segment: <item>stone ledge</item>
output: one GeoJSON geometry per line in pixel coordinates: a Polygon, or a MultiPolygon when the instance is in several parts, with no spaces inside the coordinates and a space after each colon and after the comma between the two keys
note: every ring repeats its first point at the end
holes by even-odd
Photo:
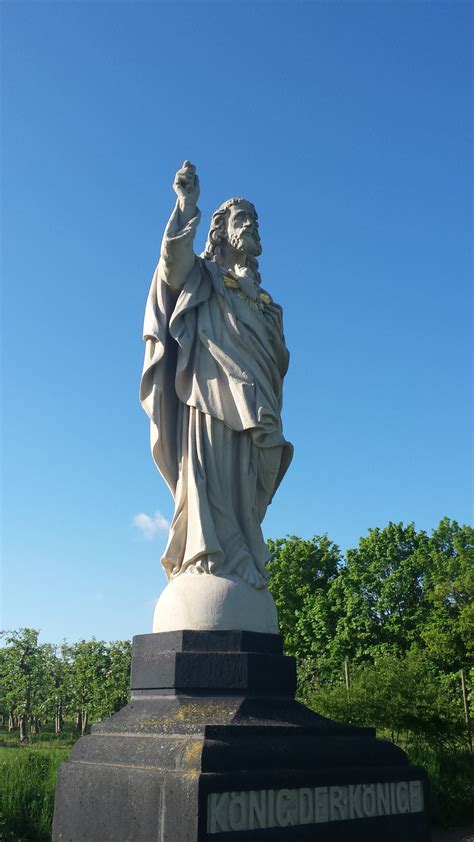
{"type": "Polygon", "coordinates": [[[180,631],[162,632],[133,636],[133,656],[141,658],[153,657],[156,653],[170,652],[250,652],[281,655],[283,651],[283,644],[281,635],[247,631],[225,631],[221,630],[205,631],[184,630],[180,631]]]}
{"type": "Polygon", "coordinates": [[[231,690],[250,692],[254,690],[293,695],[296,688],[296,664],[293,658],[281,655],[261,654],[250,652],[157,652],[152,658],[135,655],[132,663],[131,686],[132,690],[159,689],[182,690],[231,690]]]}

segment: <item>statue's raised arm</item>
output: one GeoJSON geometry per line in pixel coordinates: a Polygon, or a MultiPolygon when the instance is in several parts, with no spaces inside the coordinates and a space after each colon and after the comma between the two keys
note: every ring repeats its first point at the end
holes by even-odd
{"type": "Polygon", "coordinates": [[[181,290],[195,262],[195,255],[193,249],[193,244],[197,226],[200,220],[200,212],[197,205],[200,190],[198,177],[195,166],[189,161],[185,161],[182,166],[177,172],[173,184],[173,188],[177,196],[176,205],[166,228],[162,242],[159,269],[160,280],[177,291],[181,290]]]}
{"type": "Polygon", "coordinates": [[[199,182],[199,178],[196,172],[196,167],[190,161],[186,160],[177,172],[173,183],[173,187],[178,199],[178,203],[182,218],[182,224],[186,224],[191,219],[196,208],[200,192],[199,182]]]}

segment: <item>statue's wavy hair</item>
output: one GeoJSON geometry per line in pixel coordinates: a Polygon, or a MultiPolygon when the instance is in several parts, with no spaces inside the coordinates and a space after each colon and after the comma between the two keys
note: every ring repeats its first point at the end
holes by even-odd
{"type": "MultiPolygon", "coordinates": [[[[201,255],[204,259],[212,260],[221,265],[221,258],[222,250],[221,245],[227,238],[227,223],[230,207],[244,202],[252,208],[256,224],[258,229],[258,215],[253,204],[247,200],[241,197],[234,197],[224,202],[213,214],[211,219],[211,223],[204,251],[201,255]]],[[[257,257],[248,257],[248,265],[255,273],[260,283],[260,276],[258,272],[258,262],[257,257]]]]}

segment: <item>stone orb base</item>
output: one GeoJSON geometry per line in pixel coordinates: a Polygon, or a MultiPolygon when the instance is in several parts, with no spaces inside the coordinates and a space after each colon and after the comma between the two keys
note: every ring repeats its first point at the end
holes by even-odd
{"type": "Polygon", "coordinates": [[[232,630],[249,631],[275,634],[279,633],[277,613],[273,597],[268,589],[257,590],[236,576],[222,576],[184,573],[171,580],[160,596],[155,607],[153,622],[153,633],[186,630],[232,630]]]}

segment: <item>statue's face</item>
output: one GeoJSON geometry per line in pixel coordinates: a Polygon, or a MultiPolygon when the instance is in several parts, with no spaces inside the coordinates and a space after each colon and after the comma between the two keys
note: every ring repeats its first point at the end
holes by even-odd
{"type": "Polygon", "coordinates": [[[227,225],[227,237],[231,246],[238,251],[251,256],[256,256],[260,255],[262,250],[258,229],[258,225],[253,208],[250,204],[243,202],[230,207],[227,225]]]}

